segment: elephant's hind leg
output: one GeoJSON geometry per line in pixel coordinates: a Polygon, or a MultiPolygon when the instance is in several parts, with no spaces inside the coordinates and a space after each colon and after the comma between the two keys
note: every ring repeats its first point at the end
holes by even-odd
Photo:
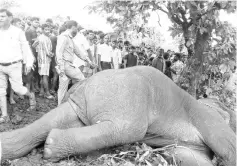
{"type": "Polygon", "coordinates": [[[204,143],[218,156],[222,159],[225,164],[229,166],[236,165],[236,136],[232,129],[228,126],[224,120],[218,112],[205,106],[205,105],[198,104],[193,106],[193,115],[194,115],[192,119],[193,124],[195,125],[201,134],[204,140],[204,143]]]}
{"type": "Polygon", "coordinates": [[[65,130],[61,130],[55,129],[50,132],[46,141],[44,153],[44,158],[54,162],[71,155],[81,154],[100,149],[117,145],[128,143],[135,142],[139,140],[145,136],[146,130],[143,126],[147,126],[141,122],[141,127],[140,125],[135,128],[133,126],[129,125],[120,124],[119,126],[114,124],[112,121],[106,121],[90,126],[79,128],[73,128],[65,130]]]}
{"type": "Polygon", "coordinates": [[[45,141],[48,134],[53,128],[60,128],[62,129],[74,127],[78,127],[83,126],[82,122],[78,119],[78,117],[68,102],[67,102],[52,110],[48,113],[46,114],[38,120],[31,124],[23,128],[15,130],[8,132],[4,132],[0,134],[0,137],[2,145],[2,159],[13,159],[21,157],[25,155],[31,151],[31,150],[45,141]]]}

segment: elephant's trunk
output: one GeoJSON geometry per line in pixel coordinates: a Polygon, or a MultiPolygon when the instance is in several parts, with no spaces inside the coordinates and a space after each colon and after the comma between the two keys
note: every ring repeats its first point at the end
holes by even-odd
{"type": "Polygon", "coordinates": [[[83,126],[83,125],[78,118],[70,104],[66,101],[65,103],[56,108],[52,110],[41,118],[33,123],[23,128],[8,132],[4,132],[0,134],[0,137],[2,149],[1,148],[2,154],[2,159],[15,159],[23,156],[27,154],[33,149],[45,141],[46,138],[50,131],[54,128],[59,128],[64,129],[74,127],[83,126]]]}

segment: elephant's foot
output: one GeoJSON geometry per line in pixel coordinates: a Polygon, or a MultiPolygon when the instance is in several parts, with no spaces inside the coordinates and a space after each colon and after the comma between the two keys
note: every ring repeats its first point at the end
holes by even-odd
{"type": "MultiPolygon", "coordinates": [[[[77,115],[71,106],[68,102],[65,102],[65,103],[56,108],[52,110],[48,113],[46,114],[38,120],[31,124],[23,128],[15,130],[8,132],[0,133],[0,139],[2,143],[2,159],[15,159],[21,157],[22,157],[27,154],[33,149],[45,141],[47,137],[51,130],[55,128],[66,129],[74,127],[81,127],[85,125],[79,120],[79,119],[77,115]]],[[[59,135],[60,138],[63,135],[59,135]]]]}
{"type": "Polygon", "coordinates": [[[63,158],[68,156],[69,154],[70,145],[66,145],[68,142],[66,144],[65,140],[66,142],[65,136],[66,138],[65,131],[66,130],[54,129],[49,133],[49,134],[46,140],[44,150],[44,159],[45,159],[51,162],[56,162],[63,158]],[[62,146],[63,145],[65,146],[62,146]]]}
{"type": "MultiPolygon", "coordinates": [[[[71,128],[64,130],[54,129],[49,133],[45,143],[44,156],[45,159],[55,162],[68,156],[73,155],[84,154],[96,150],[117,145],[135,142],[139,140],[144,136],[145,132],[145,128],[141,126],[137,127],[137,126],[133,128],[133,126],[121,123],[121,125],[116,125],[110,121],[105,121],[89,126],[83,127],[71,128]]],[[[142,122],[141,125],[145,125],[142,122]]]]}

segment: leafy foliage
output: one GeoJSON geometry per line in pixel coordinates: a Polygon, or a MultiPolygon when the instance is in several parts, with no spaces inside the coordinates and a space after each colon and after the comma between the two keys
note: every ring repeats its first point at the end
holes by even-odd
{"type": "Polygon", "coordinates": [[[19,7],[20,6],[16,0],[1,0],[0,3],[0,8],[10,9],[14,7],[19,7]]]}
{"type": "MultiPolygon", "coordinates": [[[[214,37],[209,40],[209,45],[207,50],[204,54],[204,59],[202,64],[203,66],[202,70],[199,74],[199,79],[197,83],[197,96],[201,96],[204,94],[211,96],[215,96],[227,106],[233,110],[236,105],[236,95],[234,91],[229,91],[226,87],[230,78],[235,71],[236,65],[235,60],[236,62],[236,49],[235,45],[236,35],[236,29],[229,24],[225,22],[220,24],[213,34],[214,37]]],[[[187,68],[183,72],[183,74],[180,79],[180,86],[187,89],[191,82],[190,77],[192,69],[187,68]]]]}
{"type": "Polygon", "coordinates": [[[141,144],[138,143],[130,145],[125,145],[121,147],[113,148],[115,149],[115,153],[109,154],[103,154],[102,156],[95,160],[91,161],[89,165],[97,165],[118,166],[122,166],[120,165],[127,166],[136,166],[134,165],[143,166],[153,166],[151,165],[168,166],[175,165],[175,160],[173,150],[175,147],[175,145],[172,145],[162,148],[153,149],[145,144],[141,144]]]}

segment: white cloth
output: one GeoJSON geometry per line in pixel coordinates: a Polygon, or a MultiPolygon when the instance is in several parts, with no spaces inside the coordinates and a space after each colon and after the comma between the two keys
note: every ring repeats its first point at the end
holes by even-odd
{"type": "Polygon", "coordinates": [[[25,95],[27,92],[28,91],[26,87],[23,86],[22,77],[22,65],[20,62],[18,63],[7,66],[1,66],[0,64],[0,97],[5,96],[6,96],[7,92],[6,89],[7,91],[8,84],[8,80],[10,81],[11,87],[15,92],[21,95],[25,95]]]}
{"type": "Polygon", "coordinates": [[[112,56],[113,60],[114,69],[119,69],[119,64],[123,63],[122,62],[122,53],[119,49],[115,48],[112,52],[112,56]]]}
{"type": "MultiPolygon", "coordinates": [[[[73,40],[76,46],[78,46],[81,51],[83,51],[83,52],[86,56],[87,54],[88,56],[87,51],[90,47],[89,48],[89,43],[85,36],[81,33],[78,33],[74,38],[73,40]]],[[[79,67],[86,64],[85,63],[85,62],[79,58],[75,55],[74,62],[74,66],[79,67]]]]}
{"type": "Polygon", "coordinates": [[[113,51],[111,46],[110,46],[106,44],[101,44],[100,46],[99,44],[98,50],[98,54],[101,55],[101,61],[107,62],[111,62],[112,52],[113,51]]]}
{"type": "Polygon", "coordinates": [[[11,25],[7,30],[0,30],[0,63],[8,63],[20,60],[23,60],[23,63],[26,64],[27,67],[31,67],[33,66],[34,58],[33,54],[31,50],[28,42],[26,39],[25,33],[19,28],[16,27],[11,25]]]}

